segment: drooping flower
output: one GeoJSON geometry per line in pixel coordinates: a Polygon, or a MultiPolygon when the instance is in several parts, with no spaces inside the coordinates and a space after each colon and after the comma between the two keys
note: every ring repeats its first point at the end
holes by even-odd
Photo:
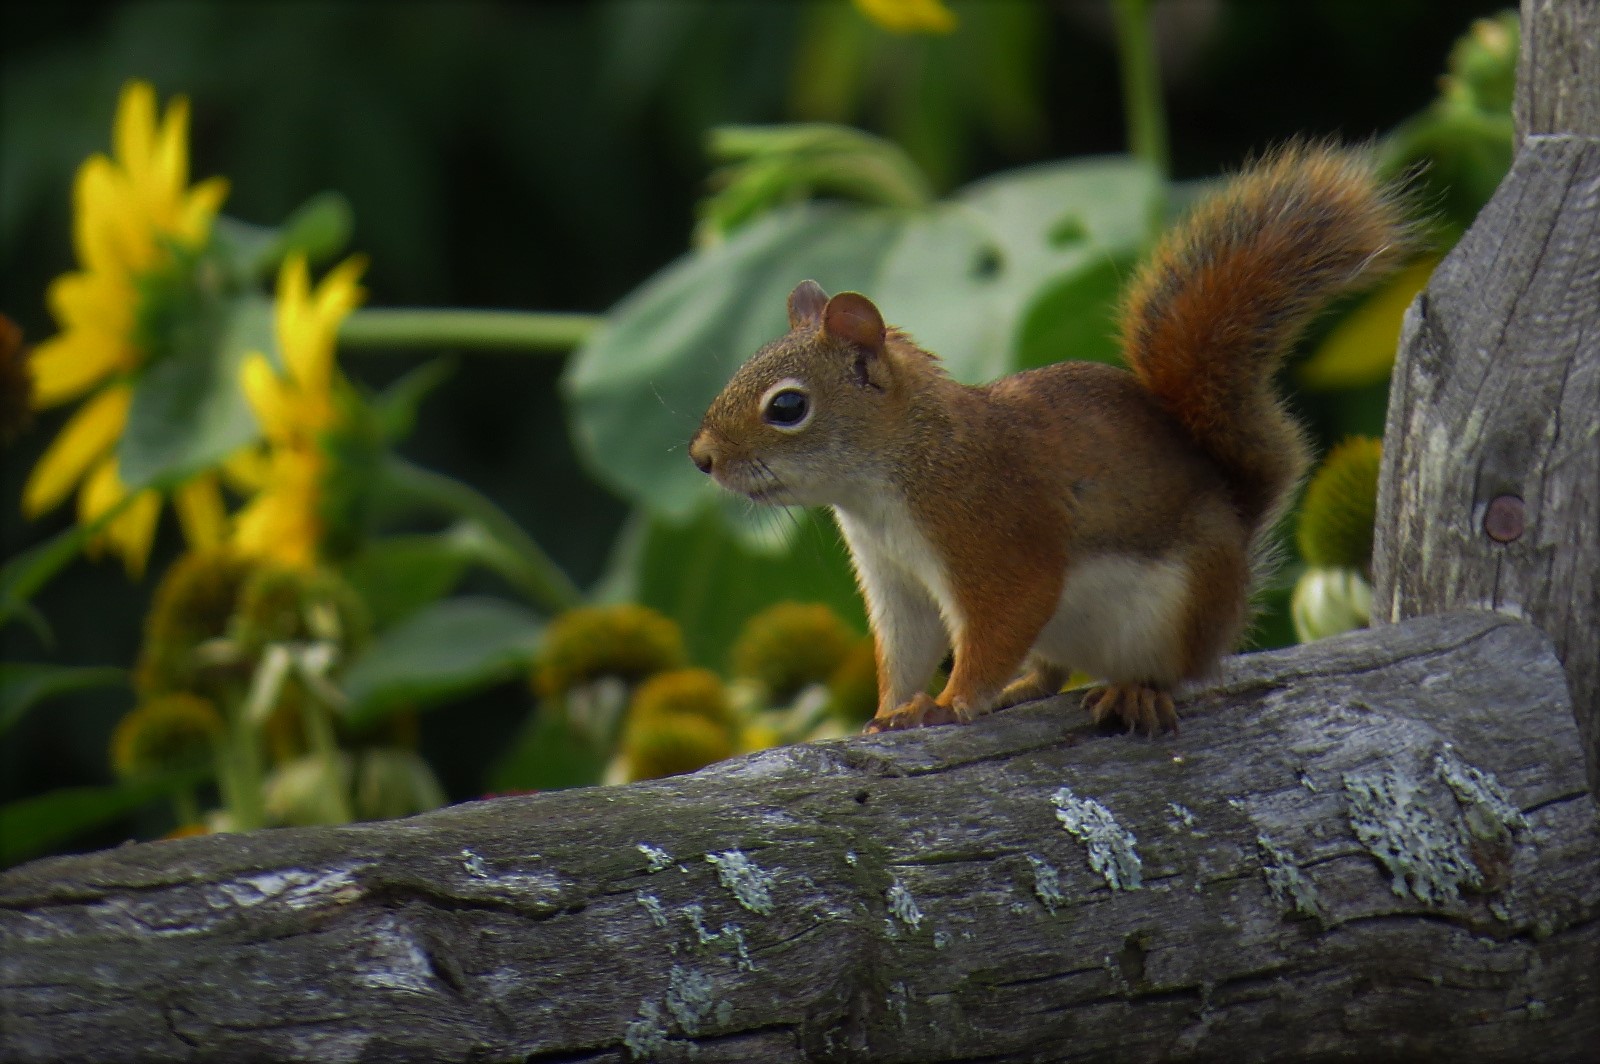
{"type": "Polygon", "coordinates": [[[780,602],[753,616],[746,623],[731,653],[734,675],[758,681],[775,702],[788,702],[808,685],[827,683],[858,639],[841,618],[828,606],[818,603],[780,602]]]}
{"type": "Polygon", "coordinates": [[[173,692],[149,698],[122,718],[112,735],[111,760],[116,774],[125,779],[135,779],[202,765],[210,761],[226,729],[221,716],[210,700],[185,692],[173,692]]]}
{"type": "Polygon", "coordinates": [[[604,676],[616,676],[630,683],[683,665],[686,657],[682,633],[673,620],[650,608],[633,604],[573,608],[557,617],[548,627],[533,677],[533,688],[544,697],[558,697],[572,688],[604,676]]]}
{"type": "Polygon", "coordinates": [[[309,568],[318,561],[326,532],[324,489],[329,472],[328,440],[339,427],[341,383],[333,359],[339,326],[364,295],[357,281],[366,263],[362,257],[351,257],[332,270],[313,289],[304,255],[291,255],[280,268],[274,325],[283,366],[280,372],[263,353],[253,353],[243,364],[240,380],[267,442],[265,460],[254,463],[258,492],[237,516],[232,541],[241,553],[298,568],[309,568]]]}
{"type": "MultiPolygon", "coordinates": [[[[123,503],[129,491],[119,476],[116,446],[126,426],[135,375],[162,352],[149,325],[159,317],[148,304],[158,290],[172,288],[170,273],[187,269],[207,242],[228,183],[219,177],[188,186],[188,102],[176,96],[158,121],[155,93],[150,84],[137,80],[123,87],[114,124],[112,158],[96,153],[79,168],[74,187],[74,245],[80,268],[53,281],[47,300],[61,331],[38,345],[29,363],[34,379],[33,406],[41,409],[85,399],[36,464],[23,491],[23,512],[34,518],[54,508],[77,487],[80,522],[92,523],[123,503]]],[[[95,545],[120,553],[131,575],[142,573],[160,512],[160,495],[145,489],[105,527],[95,545]]],[[[187,539],[196,546],[210,546],[221,539],[225,513],[214,476],[202,474],[173,490],[173,500],[187,539]]]]}

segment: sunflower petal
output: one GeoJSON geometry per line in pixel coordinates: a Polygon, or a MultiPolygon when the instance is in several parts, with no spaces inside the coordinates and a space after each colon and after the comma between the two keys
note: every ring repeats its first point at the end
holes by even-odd
{"type": "Polygon", "coordinates": [[[194,478],[177,487],[173,494],[173,503],[187,542],[194,548],[210,548],[221,543],[225,534],[226,514],[217,480],[213,474],[206,473],[194,478]]]}
{"type": "Polygon", "coordinates": [[[270,440],[282,441],[292,434],[297,419],[292,400],[283,380],[262,354],[256,353],[247,357],[240,370],[240,384],[265,436],[270,440]]]}
{"type": "Polygon", "coordinates": [[[209,234],[216,215],[230,190],[229,182],[223,177],[212,177],[195,186],[186,197],[175,223],[175,235],[184,242],[194,245],[202,244],[209,234]]]}
{"type": "Polygon", "coordinates": [[[120,354],[117,348],[103,337],[84,330],[74,330],[50,338],[40,343],[29,360],[34,379],[33,406],[37,409],[52,407],[80,396],[102,380],[119,366],[120,354]]]}
{"type": "Polygon", "coordinates": [[[139,493],[127,510],[111,521],[102,534],[109,548],[121,556],[130,579],[139,580],[143,575],[157,527],[161,505],[161,496],[154,491],[147,489],[139,493]]]}
{"type": "MultiPolygon", "coordinates": [[[[171,98],[152,147],[150,183],[152,192],[156,193],[175,211],[188,181],[187,135],[189,124],[189,103],[186,97],[180,95],[171,98]]],[[[175,218],[162,219],[169,226],[175,222],[175,218]]]]}
{"type": "Polygon", "coordinates": [[[127,82],[122,91],[113,125],[113,143],[117,162],[128,174],[136,186],[143,185],[149,178],[148,168],[155,142],[156,128],[156,99],[153,85],[140,79],[127,82]]]}
{"type": "Polygon", "coordinates": [[[54,507],[67,495],[91,465],[111,448],[125,426],[132,390],[123,386],[113,386],[105,389],[89,400],[71,418],[52,442],[33,469],[23,491],[23,512],[32,518],[54,507]]]}
{"type": "MultiPolygon", "coordinates": [[[[104,549],[110,549],[121,556],[129,575],[136,579],[142,575],[160,512],[160,496],[152,490],[143,491],[90,542],[89,552],[97,557],[104,549]]],[[[99,463],[85,480],[78,499],[79,522],[86,525],[98,520],[127,497],[127,490],[120,479],[114,455],[99,463]]]]}

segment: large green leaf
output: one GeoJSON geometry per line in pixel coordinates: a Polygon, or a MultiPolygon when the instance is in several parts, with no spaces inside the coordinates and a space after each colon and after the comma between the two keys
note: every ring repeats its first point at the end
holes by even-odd
{"type": "Polygon", "coordinates": [[[349,700],[345,713],[354,725],[365,725],[397,710],[429,708],[490,684],[501,682],[527,670],[537,646],[543,623],[528,611],[507,602],[485,598],[463,598],[437,602],[419,611],[380,637],[344,674],[343,686],[349,700]]]}
{"type": "Polygon", "coordinates": [[[792,522],[795,529],[786,548],[762,550],[732,532],[709,508],[686,522],[675,522],[637,510],[623,534],[602,592],[603,597],[634,600],[653,607],[680,622],[692,660],[711,668],[724,669],[728,651],[745,620],[771,603],[789,600],[826,603],[865,633],[865,618],[845,549],[832,522],[820,513],[766,510],[772,521],[792,522]]]}
{"type": "Polygon", "coordinates": [[[53,697],[79,690],[127,683],[127,673],[124,669],[108,666],[69,666],[35,663],[0,662],[0,736],[4,733],[33,707],[53,697]]]}
{"type": "Polygon", "coordinates": [[[164,356],[156,360],[138,379],[118,453],[121,477],[130,485],[166,483],[214,465],[255,438],[259,429],[239,382],[239,368],[250,352],[270,352],[275,349],[271,299],[252,293],[235,297],[203,310],[164,356]]]}
{"type": "Polygon", "coordinates": [[[685,458],[685,445],[706,406],[744,359],[784,330],[785,297],[796,282],[810,276],[830,291],[856,289],[869,293],[890,320],[942,355],[953,376],[974,383],[1023,367],[1025,329],[1034,301],[1049,296],[1052,321],[1071,311],[1060,304],[1064,283],[1080,277],[1081,314],[1094,330],[1103,326],[1114,291],[1105,282],[1109,264],[1126,264],[1148,239],[1162,206],[1162,186],[1152,171],[1131,160],[1111,157],[1040,166],[985,180],[926,210],[807,203],[780,210],[740,230],[727,242],[676,261],[613,310],[607,325],[578,352],[563,382],[579,448],[599,476],[629,498],[676,522],[697,513],[713,490],[685,458]]]}
{"type": "Polygon", "coordinates": [[[606,758],[594,744],[568,726],[563,714],[542,707],[529,716],[523,727],[510,746],[489,771],[487,790],[497,793],[536,790],[543,791],[590,785],[599,783],[606,767],[606,758]]]}
{"type": "Polygon", "coordinates": [[[160,798],[198,785],[209,776],[211,769],[197,769],[121,784],[107,786],[63,788],[0,806],[0,866],[8,866],[44,853],[90,830],[112,822],[160,798]]]}
{"type": "Polygon", "coordinates": [[[457,535],[448,532],[441,534],[417,534],[386,537],[369,541],[357,554],[344,563],[344,575],[369,608],[375,625],[381,632],[452,591],[473,559],[474,550],[457,535]]]}

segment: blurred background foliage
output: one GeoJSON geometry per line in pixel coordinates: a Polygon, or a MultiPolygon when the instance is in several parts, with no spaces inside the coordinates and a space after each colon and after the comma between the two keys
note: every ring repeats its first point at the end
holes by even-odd
{"type": "MultiPolygon", "coordinates": [[[[370,304],[563,311],[608,315],[580,353],[465,352],[444,372],[431,360],[453,345],[364,345],[340,351],[339,367],[389,418],[412,500],[445,496],[464,519],[443,532],[397,507],[382,545],[341,567],[378,636],[357,648],[344,630],[295,636],[365,654],[338,680],[351,700],[335,757],[350,807],[306,816],[381,815],[498,790],[628,778],[858,721],[862,616],[837,538],[824,517],[752,515],[708,494],[683,453],[704,404],[741,359],[782,328],[783,294],[805,275],[832,291],[859,286],[970,381],[1061,356],[1111,358],[1110,312],[1120,280],[1161,223],[1217,174],[1273,142],[1304,134],[1375,140],[1393,173],[1416,167],[1442,252],[1470,221],[1508,165],[1514,21],[1471,24],[1500,10],[1497,2],[1170,0],[1149,5],[1168,135],[1164,157],[1129,157],[1115,17],[1144,7],[1140,0],[952,0],[953,32],[893,34],[848,3],[624,0],[590,3],[146,2],[6,5],[0,20],[0,307],[36,343],[55,331],[43,294],[72,265],[72,175],[86,156],[106,149],[120,87],[135,76],[190,99],[192,174],[229,177],[228,216],[272,227],[324,189],[348,203],[370,304]],[[634,678],[601,671],[539,694],[549,711],[530,714],[529,661],[560,649],[516,566],[517,536],[534,541],[591,600],[653,606],[683,642],[634,678]],[[734,652],[792,624],[829,651],[800,690],[771,691],[734,652]],[[784,599],[830,604],[832,622],[762,613],[784,599]]],[[[183,544],[170,520],[161,526],[146,576],[131,582],[111,562],[73,562],[33,598],[52,638],[13,623],[4,629],[0,795],[14,826],[44,820],[79,847],[165,832],[186,816],[149,799],[192,791],[210,777],[177,757],[158,781],[128,769],[111,824],[86,790],[112,782],[114,732],[135,700],[119,667],[139,661],[146,613],[183,544]]],[[[1393,329],[1431,260],[1324,324],[1291,374],[1320,445],[1382,433],[1393,329]]],[[[69,527],[67,508],[25,524],[15,507],[24,479],[67,416],[56,408],[7,446],[0,482],[6,558],[69,527]]],[[[327,761],[282,779],[268,803],[303,812],[327,761]]],[[[185,705],[168,708],[176,744],[217,742],[216,723],[185,705]]],[[[1346,617],[1364,562],[1340,555],[1332,608],[1299,614],[1346,617]]],[[[1290,642],[1288,585],[1278,589],[1260,643],[1290,642]]],[[[632,633],[656,623],[623,613],[632,633]]]]}

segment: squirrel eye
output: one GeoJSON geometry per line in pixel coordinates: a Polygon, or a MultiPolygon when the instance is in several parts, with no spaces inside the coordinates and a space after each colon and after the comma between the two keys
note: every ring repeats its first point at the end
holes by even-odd
{"type": "Polygon", "coordinates": [[[793,427],[805,419],[809,412],[809,400],[805,393],[791,388],[778,392],[769,398],[763,411],[763,418],[770,424],[780,427],[793,427]]]}

